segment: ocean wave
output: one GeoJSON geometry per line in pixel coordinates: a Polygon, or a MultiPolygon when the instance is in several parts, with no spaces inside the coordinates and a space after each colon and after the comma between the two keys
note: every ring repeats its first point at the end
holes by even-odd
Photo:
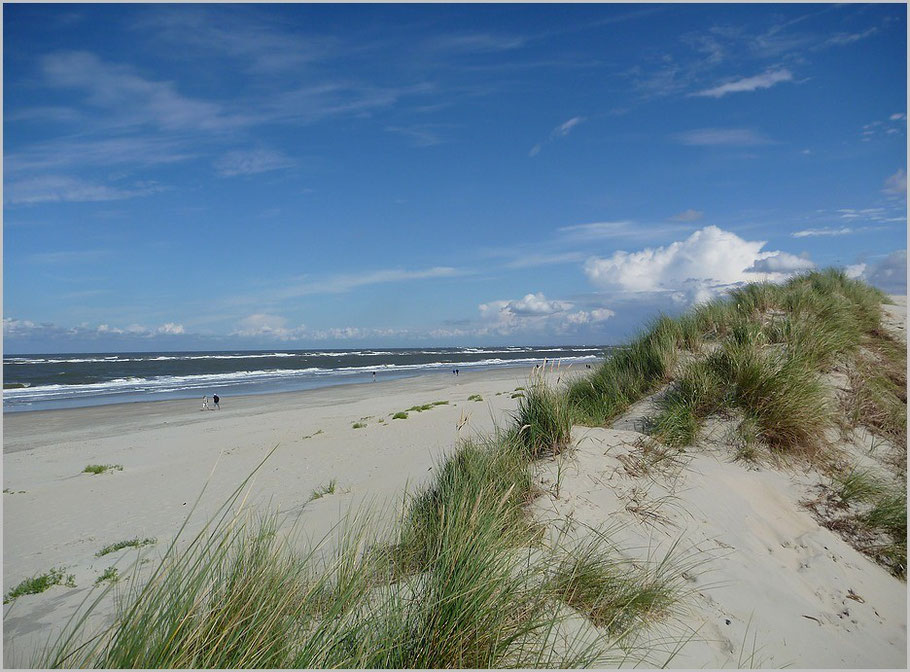
{"type": "MultiPolygon", "coordinates": [[[[363,365],[333,368],[311,367],[299,369],[282,369],[248,370],[222,373],[154,376],[150,377],[123,377],[95,383],[37,385],[25,388],[3,390],[4,402],[21,403],[96,396],[107,396],[127,393],[144,394],[183,392],[241,385],[248,383],[262,383],[286,381],[299,378],[323,379],[334,376],[341,379],[371,372],[399,372],[517,366],[544,362],[542,357],[508,359],[490,358],[474,361],[447,360],[424,363],[363,365]]],[[[553,360],[568,363],[598,359],[593,355],[558,358],[553,360]]]]}

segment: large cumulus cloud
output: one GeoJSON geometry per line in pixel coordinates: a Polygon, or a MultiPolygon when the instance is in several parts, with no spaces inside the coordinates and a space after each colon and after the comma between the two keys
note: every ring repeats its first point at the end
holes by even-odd
{"type": "Polygon", "coordinates": [[[742,283],[756,281],[781,281],[794,273],[812,269],[816,266],[808,259],[779,251],[763,251],[766,241],[748,241],[733,233],[714,226],[708,226],[691,234],[688,238],[660,247],[648,248],[635,252],[618,251],[606,258],[591,257],[584,265],[584,271],[591,284],[605,291],[626,292],[670,293],[692,301],[707,300],[725,288],[742,283]]]}

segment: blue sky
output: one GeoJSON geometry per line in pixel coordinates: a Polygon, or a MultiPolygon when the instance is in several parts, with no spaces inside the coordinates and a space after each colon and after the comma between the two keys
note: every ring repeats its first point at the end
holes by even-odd
{"type": "Polygon", "coordinates": [[[906,292],[906,5],[4,5],[4,348],[11,352],[445,345],[614,343],[628,337],[659,310],[677,312],[743,281],[781,279],[808,268],[838,265],[892,292],[906,292]]]}

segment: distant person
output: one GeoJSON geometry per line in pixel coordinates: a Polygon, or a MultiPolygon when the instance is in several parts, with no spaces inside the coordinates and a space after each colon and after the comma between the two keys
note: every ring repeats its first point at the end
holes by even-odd
{"type": "Polygon", "coordinates": [[[376,382],[376,371],[372,372],[372,382],[376,382]]]}
{"type": "Polygon", "coordinates": [[[453,375],[456,375],[456,369],[453,369],[452,371],[453,375]]]}
{"type": "Polygon", "coordinates": [[[456,368],[455,371],[456,376],[459,376],[460,374],[460,370],[456,368]]]}
{"type": "Polygon", "coordinates": [[[202,404],[202,410],[204,411],[209,410],[208,402],[208,398],[207,395],[203,397],[202,404]]]}
{"type": "Polygon", "coordinates": [[[220,404],[219,406],[220,399],[219,395],[215,394],[216,395],[213,395],[214,408],[218,410],[220,410],[220,404]]]}

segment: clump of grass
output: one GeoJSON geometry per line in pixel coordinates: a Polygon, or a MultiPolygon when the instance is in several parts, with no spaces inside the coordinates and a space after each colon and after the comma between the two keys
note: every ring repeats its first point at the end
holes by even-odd
{"type": "Polygon", "coordinates": [[[512,393],[509,397],[513,399],[520,398],[524,398],[525,396],[524,394],[520,392],[515,392],[517,393],[512,393]]]}
{"type": "Polygon", "coordinates": [[[408,413],[403,411],[401,412],[397,412],[392,415],[392,419],[407,419],[408,417],[408,413]]]}
{"type": "Polygon", "coordinates": [[[312,491],[309,501],[313,501],[321,498],[326,495],[333,494],[336,492],[337,479],[331,479],[328,484],[320,486],[320,487],[312,491]]]}
{"type": "Polygon", "coordinates": [[[534,381],[527,393],[519,402],[517,410],[513,416],[517,430],[517,440],[531,460],[544,455],[555,455],[563,451],[571,441],[571,413],[568,400],[564,393],[551,389],[541,378],[534,381]]]}
{"type": "Polygon", "coordinates": [[[108,471],[123,471],[123,465],[111,464],[107,465],[89,464],[83,469],[83,473],[89,473],[96,475],[104,473],[108,471]]]}
{"type": "Polygon", "coordinates": [[[466,536],[477,526],[494,526],[513,545],[528,541],[533,535],[533,527],[521,508],[532,499],[535,489],[527,462],[520,447],[511,434],[496,440],[464,442],[442,466],[434,483],[413,496],[401,528],[399,555],[410,567],[425,567],[450,542],[453,535],[466,536]]]}
{"type": "Polygon", "coordinates": [[[525,391],[525,387],[519,386],[514,389],[515,392],[520,392],[525,391]]]}
{"type": "Polygon", "coordinates": [[[140,539],[137,537],[129,540],[123,540],[106,546],[100,550],[94,556],[99,557],[127,548],[139,548],[157,543],[157,539],[153,538],[148,538],[140,539]]]}
{"type": "Polygon", "coordinates": [[[368,424],[360,422],[355,422],[352,424],[352,428],[355,429],[365,428],[368,424]]]}
{"type": "Polygon", "coordinates": [[[8,603],[23,595],[38,594],[43,592],[56,585],[63,585],[69,587],[76,587],[74,574],[65,575],[63,568],[52,568],[47,572],[22,581],[8,592],[4,597],[4,604],[8,603]]]}
{"type": "Polygon", "coordinates": [[[97,585],[107,581],[113,584],[120,580],[119,571],[115,566],[110,566],[103,571],[98,577],[94,583],[97,585]]]}
{"type": "Polygon", "coordinates": [[[433,406],[448,405],[450,401],[444,400],[440,401],[435,401],[430,404],[433,406]]]}
{"type": "Polygon", "coordinates": [[[26,494],[26,491],[22,490],[16,491],[7,488],[3,490],[3,494],[26,494]]]}
{"type": "Polygon", "coordinates": [[[606,545],[596,537],[569,553],[559,564],[553,577],[551,589],[565,602],[586,616],[596,625],[613,633],[623,633],[631,629],[635,623],[644,624],[665,614],[678,598],[672,575],[660,568],[650,571],[612,557],[606,545]]]}
{"type": "Polygon", "coordinates": [[[885,488],[870,472],[854,468],[846,474],[836,476],[834,480],[836,486],[835,493],[844,506],[849,505],[854,502],[860,502],[867,503],[875,500],[884,494],[885,488]]]}
{"type": "Polygon", "coordinates": [[[483,399],[481,395],[477,394],[472,394],[466,399],[469,401],[483,401],[483,399]]]}
{"type": "Polygon", "coordinates": [[[406,409],[406,412],[414,411],[416,412],[420,412],[434,408],[432,404],[425,404],[423,405],[416,405],[406,409]]]}
{"type": "Polygon", "coordinates": [[[662,442],[670,446],[678,447],[692,444],[695,440],[702,418],[717,411],[723,404],[724,385],[713,368],[704,360],[696,360],[688,365],[681,376],[659,401],[660,413],[652,422],[651,433],[662,442]]]}
{"type": "Polygon", "coordinates": [[[661,383],[666,382],[678,355],[679,330],[670,318],[662,316],[653,322],[650,328],[627,347],[618,349],[588,377],[578,379],[569,385],[568,395],[576,420],[581,423],[601,426],[609,424],[633,403],[652,391],[661,383]]]}

